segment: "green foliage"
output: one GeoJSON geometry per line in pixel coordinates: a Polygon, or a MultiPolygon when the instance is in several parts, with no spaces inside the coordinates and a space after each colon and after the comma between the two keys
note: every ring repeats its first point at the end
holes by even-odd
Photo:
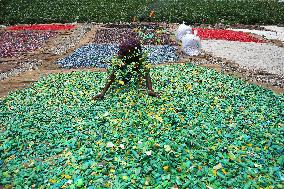
{"type": "Polygon", "coordinates": [[[0,132],[0,185],[12,185],[21,187],[34,185],[35,188],[58,188],[69,185],[69,188],[87,187],[94,188],[141,188],[145,186],[151,188],[170,188],[176,184],[180,188],[266,188],[283,188],[283,135],[284,95],[277,96],[273,92],[212,70],[186,64],[157,67],[150,71],[155,91],[161,92],[161,98],[149,97],[146,93],[123,85],[118,92],[114,86],[107,94],[104,100],[94,101],[92,99],[104,84],[107,73],[83,72],[74,72],[66,74],[54,74],[40,80],[30,88],[14,92],[0,102],[0,124],[4,132],[0,132]]]}
{"type": "Polygon", "coordinates": [[[226,23],[231,24],[235,23],[250,24],[273,24],[284,23],[284,3],[280,3],[275,0],[222,0],[218,1],[198,0],[154,0],[150,1],[142,0],[99,0],[84,0],[80,1],[74,0],[31,0],[2,0],[0,3],[0,23],[10,24],[23,23],[35,23],[72,22],[76,21],[83,22],[102,22],[106,23],[111,22],[130,22],[134,16],[141,21],[154,21],[177,22],[185,21],[190,24],[197,23],[226,23]],[[153,9],[156,15],[150,19],[149,14],[153,9]]]}

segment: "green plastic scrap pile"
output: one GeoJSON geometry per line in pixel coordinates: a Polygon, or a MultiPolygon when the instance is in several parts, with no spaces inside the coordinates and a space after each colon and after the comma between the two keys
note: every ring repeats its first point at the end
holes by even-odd
{"type": "Polygon", "coordinates": [[[283,142],[284,95],[277,96],[273,92],[212,70],[186,64],[153,68],[151,75],[155,91],[161,92],[161,98],[149,97],[145,92],[129,86],[113,87],[103,100],[93,101],[92,97],[100,91],[107,73],[79,72],[52,75],[42,79],[30,88],[15,92],[0,101],[0,124],[3,131],[0,135],[0,185],[10,187],[61,188],[107,188],[141,188],[145,187],[180,188],[283,188],[283,142]]]}

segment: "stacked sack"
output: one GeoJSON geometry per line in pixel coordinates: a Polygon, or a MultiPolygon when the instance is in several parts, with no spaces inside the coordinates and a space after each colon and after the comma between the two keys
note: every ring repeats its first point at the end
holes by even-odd
{"type": "Polygon", "coordinates": [[[200,39],[197,35],[197,30],[194,31],[194,34],[192,34],[192,29],[191,27],[186,25],[184,24],[185,23],[181,24],[177,30],[176,35],[176,37],[177,41],[181,41],[182,43],[182,51],[187,55],[192,56],[196,56],[200,54],[201,48],[201,43],[200,39]]]}

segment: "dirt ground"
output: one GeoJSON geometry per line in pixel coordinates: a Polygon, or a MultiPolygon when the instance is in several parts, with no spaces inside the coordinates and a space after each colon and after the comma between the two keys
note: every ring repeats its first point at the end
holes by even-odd
{"type": "MultiPolygon", "coordinates": [[[[86,70],[100,72],[106,71],[105,69],[91,68],[67,69],[60,69],[56,63],[57,60],[65,57],[72,53],[76,49],[84,45],[89,43],[96,32],[102,25],[95,25],[82,37],[76,45],[68,49],[65,53],[61,55],[49,53],[46,53],[46,50],[54,46],[57,40],[61,40],[68,36],[72,35],[72,31],[60,31],[56,36],[51,38],[45,43],[43,47],[31,53],[26,53],[16,58],[0,58],[0,73],[8,73],[22,66],[23,63],[29,61],[33,60],[37,60],[40,64],[27,71],[24,70],[19,72],[4,79],[0,80],[0,98],[3,98],[8,95],[9,92],[21,89],[28,87],[35,82],[39,80],[39,78],[43,77],[49,74],[58,73],[63,73],[86,70]]],[[[183,55],[179,52],[181,59],[178,63],[192,62],[194,64],[214,69],[218,71],[243,79],[251,83],[255,84],[260,85],[265,88],[269,89],[278,94],[284,93],[284,89],[283,86],[273,86],[272,84],[265,82],[257,82],[254,77],[258,76],[254,73],[249,73],[248,75],[249,70],[243,70],[239,69],[237,65],[233,63],[228,61],[218,60],[211,56],[204,53],[198,57],[187,57],[183,55]]],[[[173,25],[167,25],[169,30],[173,30],[177,26],[173,25]]],[[[165,23],[160,25],[165,26],[165,23]]],[[[278,42],[271,42],[274,43],[280,43],[278,42]]],[[[161,64],[160,66],[166,64],[161,64]]],[[[280,46],[279,44],[276,45],[280,46]]]]}

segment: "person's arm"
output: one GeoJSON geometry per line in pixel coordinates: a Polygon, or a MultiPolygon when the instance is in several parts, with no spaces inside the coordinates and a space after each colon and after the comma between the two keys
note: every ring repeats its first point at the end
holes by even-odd
{"type": "Polygon", "coordinates": [[[149,71],[146,71],[145,75],[146,83],[148,91],[148,95],[155,97],[160,97],[159,94],[158,94],[153,91],[151,79],[149,71]]]}
{"type": "Polygon", "coordinates": [[[114,82],[115,78],[115,74],[116,73],[112,72],[108,79],[106,84],[101,93],[95,96],[94,99],[103,99],[105,94],[109,88],[112,83],[114,82]]]}

